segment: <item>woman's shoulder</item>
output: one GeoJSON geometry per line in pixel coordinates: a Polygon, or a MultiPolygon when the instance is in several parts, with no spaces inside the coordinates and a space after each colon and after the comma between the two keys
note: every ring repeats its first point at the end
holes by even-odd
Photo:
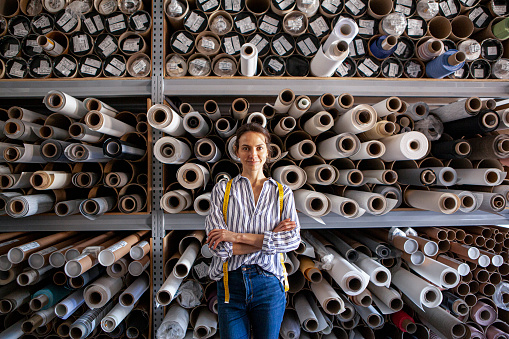
{"type": "Polygon", "coordinates": [[[272,179],[276,184],[280,184],[283,188],[283,192],[285,196],[286,195],[290,193],[292,193],[291,187],[290,189],[287,185],[286,185],[283,183],[281,183],[277,181],[271,177],[271,178],[268,179],[272,179]]]}

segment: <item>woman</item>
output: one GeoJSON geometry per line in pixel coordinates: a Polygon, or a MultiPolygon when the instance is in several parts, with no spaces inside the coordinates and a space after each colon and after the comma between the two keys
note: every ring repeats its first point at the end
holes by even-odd
{"type": "Polygon", "coordinates": [[[225,195],[228,186],[227,181],[222,181],[214,186],[211,197],[211,212],[207,218],[205,225],[208,236],[207,242],[214,256],[209,271],[210,277],[217,281],[218,315],[221,339],[238,339],[251,338],[250,331],[252,327],[254,338],[265,339],[277,339],[286,304],[284,273],[284,268],[281,258],[281,253],[291,251],[297,248],[300,242],[299,223],[292,191],[288,187],[278,184],[274,179],[265,177],[263,170],[267,160],[270,136],[267,130],[257,123],[250,123],[239,127],[234,149],[242,164],[242,173],[231,180],[230,194],[225,195]],[[279,204],[280,190],[283,194],[283,205],[279,204]],[[223,207],[227,209],[226,218],[223,213],[223,207]],[[225,196],[229,197],[224,207],[225,196]]]}

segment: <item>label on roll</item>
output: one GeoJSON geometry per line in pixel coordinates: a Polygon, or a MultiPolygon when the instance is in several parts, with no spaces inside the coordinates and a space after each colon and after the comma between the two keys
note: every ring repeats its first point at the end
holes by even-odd
{"type": "Polygon", "coordinates": [[[128,244],[128,243],[122,240],[115,244],[111,246],[106,250],[108,250],[112,252],[114,252],[127,246],[128,244]]]}
{"type": "Polygon", "coordinates": [[[35,242],[31,242],[18,247],[21,251],[26,252],[30,250],[35,249],[41,246],[40,245],[38,242],[34,241],[35,242]]]}

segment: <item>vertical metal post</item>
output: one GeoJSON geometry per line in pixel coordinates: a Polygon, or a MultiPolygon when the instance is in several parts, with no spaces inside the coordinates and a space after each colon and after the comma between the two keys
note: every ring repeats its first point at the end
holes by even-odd
{"type": "MultiPolygon", "coordinates": [[[[159,204],[163,189],[162,184],[163,180],[162,164],[153,156],[152,161],[152,227],[153,247],[152,251],[153,269],[153,278],[152,278],[154,293],[158,291],[164,282],[163,267],[163,251],[164,221],[163,214],[159,204]]],[[[153,53],[152,60],[152,104],[162,104],[164,100],[163,91],[163,64],[164,60],[163,51],[163,45],[164,37],[163,33],[164,21],[163,0],[153,0],[153,26],[152,49],[153,53]]],[[[163,307],[158,305],[155,300],[152,301],[153,313],[153,324],[152,337],[154,337],[157,330],[162,322],[164,316],[163,307]]],[[[153,129],[152,135],[153,145],[162,135],[161,131],[153,129]]]]}

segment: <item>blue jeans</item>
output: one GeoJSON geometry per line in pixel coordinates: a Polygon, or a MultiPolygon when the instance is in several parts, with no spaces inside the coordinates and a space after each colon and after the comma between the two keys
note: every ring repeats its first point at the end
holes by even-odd
{"type": "Polygon", "coordinates": [[[251,327],[255,339],[277,339],[286,306],[286,298],[283,286],[276,276],[263,270],[257,265],[242,265],[238,270],[228,272],[230,300],[227,305],[225,301],[224,279],[217,282],[218,308],[218,316],[220,335],[221,339],[250,339],[251,327]]]}

